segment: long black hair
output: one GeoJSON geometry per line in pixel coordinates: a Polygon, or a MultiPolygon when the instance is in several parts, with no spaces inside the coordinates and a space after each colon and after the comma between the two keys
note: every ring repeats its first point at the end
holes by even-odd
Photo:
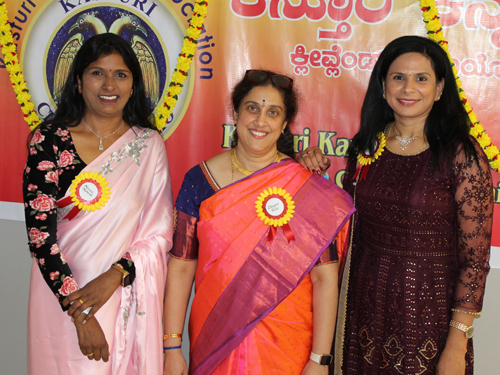
{"type": "MultiPolygon", "coordinates": [[[[243,100],[254,87],[261,86],[271,86],[275,88],[280,92],[285,108],[285,120],[287,124],[284,131],[277,140],[277,147],[278,151],[294,159],[295,158],[294,147],[294,138],[289,127],[294,120],[298,111],[298,95],[292,84],[291,88],[283,88],[274,84],[271,77],[278,74],[267,70],[261,70],[268,75],[263,81],[257,82],[252,81],[246,78],[246,75],[236,84],[231,95],[232,106],[234,111],[238,113],[241,104],[243,100]]],[[[236,147],[238,143],[238,136],[235,130],[233,134],[232,148],[236,147]]]]}
{"type": "Polygon", "coordinates": [[[450,165],[455,151],[459,145],[463,147],[467,160],[475,159],[478,163],[478,156],[475,148],[469,136],[470,122],[468,115],[460,99],[451,64],[445,51],[436,43],[429,39],[417,36],[404,36],[394,40],[388,44],[382,52],[371,75],[361,112],[361,123],[359,132],[355,135],[348,151],[349,163],[355,163],[358,153],[363,150],[370,150],[372,156],[375,150],[376,137],[379,132],[383,132],[387,124],[395,120],[393,111],[383,96],[383,84],[386,79],[391,64],[400,56],[407,53],[419,53],[429,59],[438,83],[444,78],[444,86],[440,100],[435,102],[425,122],[424,131],[431,150],[431,171],[440,170],[446,165],[450,165]]]}
{"type": "Polygon", "coordinates": [[[83,73],[90,64],[102,57],[117,53],[122,56],[125,64],[131,72],[133,77],[132,94],[123,110],[123,121],[132,126],[136,125],[143,128],[156,129],[153,124],[151,113],[153,109],[148,106],[146,99],[145,89],[141,67],[135,54],[129,43],[119,36],[112,33],[104,33],[92,37],[85,42],[77,53],[73,61],[65,84],[60,93],[54,93],[58,99],[56,111],[46,119],[40,126],[47,124],[62,124],[69,127],[77,126],[81,122],[85,112],[85,103],[78,89],[78,79],[82,80],[83,73]]]}

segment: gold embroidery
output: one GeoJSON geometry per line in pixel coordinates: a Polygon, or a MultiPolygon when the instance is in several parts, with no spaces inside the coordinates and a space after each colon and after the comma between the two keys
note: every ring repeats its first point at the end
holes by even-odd
{"type": "Polygon", "coordinates": [[[384,346],[385,351],[391,356],[396,356],[401,353],[402,349],[399,344],[398,340],[393,336],[391,336],[388,341],[384,346]]]}
{"type": "Polygon", "coordinates": [[[373,341],[370,339],[368,331],[366,328],[363,328],[360,333],[360,339],[359,341],[361,346],[364,347],[368,347],[373,341]]]}
{"type": "Polygon", "coordinates": [[[423,348],[419,350],[419,352],[425,359],[429,360],[435,357],[438,351],[437,347],[435,345],[431,339],[428,339],[423,346],[423,348]]]}

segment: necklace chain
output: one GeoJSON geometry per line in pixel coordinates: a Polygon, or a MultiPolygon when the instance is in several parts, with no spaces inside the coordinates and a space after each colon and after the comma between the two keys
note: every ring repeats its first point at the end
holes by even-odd
{"type": "Polygon", "coordinates": [[[104,145],[103,147],[102,141],[108,137],[114,134],[123,126],[124,122],[123,119],[121,125],[114,131],[111,133],[103,137],[101,137],[89,127],[83,117],[82,119],[84,124],[95,136],[99,138],[99,145],[98,150],[102,151],[103,149],[104,151],[104,145]]]}
{"type": "MultiPolygon", "coordinates": [[[[232,182],[235,182],[234,175],[234,171],[233,166],[237,170],[242,174],[246,176],[248,176],[256,172],[257,171],[251,171],[242,166],[238,160],[236,156],[236,149],[232,149],[231,152],[232,173],[232,182]]],[[[275,159],[274,162],[280,162],[282,158],[281,153],[278,151],[275,159]]]]}
{"type": "Polygon", "coordinates": [[[410,143],[418,138],[418,135],[413,137],[408,138],[404,138],[398,135],[396,131],[395,124],[395,122],[393,122],[392,127],[394,131],[395,135],[395,139],[399,142],[401,149],[404,151],[410,143]]]}

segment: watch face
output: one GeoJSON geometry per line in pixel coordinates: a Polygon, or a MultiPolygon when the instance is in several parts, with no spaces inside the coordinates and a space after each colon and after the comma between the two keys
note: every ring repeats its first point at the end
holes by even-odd
{"type": "Polygon", "coordinates": [[[472,338],[474,335],[474,327],[471,326],[465,333],[466,337],[468,338],[472,338]]]}
{"type": "Polygon", "coordinates": [[[320,363],[318,364],[322,365],[327,366],[331,364],[333,360],[333,356],[331,355],[322,355],[320,359],[320,363]]]}

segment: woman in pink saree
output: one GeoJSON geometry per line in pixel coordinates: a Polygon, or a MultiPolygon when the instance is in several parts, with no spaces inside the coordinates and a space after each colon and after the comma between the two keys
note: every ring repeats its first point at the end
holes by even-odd
{"type": "Polygon", "coordinates": [[[140,65],[131,48],[121,37],[113,34],[102,34],[88,40],[77,53],[54,115],[35,130],[31,137],[23,184],[30,249],[33,255],[28,316],[28,374],[91,374],[95,375],[160,374],[162,366],[161,341],[164,282],[166,275],[166,254],[171,247],[172,225],[172,201],[167,159],[163,141],[150,122],[140,65]]]}
{"type": "Polygon", "coordinates": [[[337,306],[337,253],[342,250],[348,221],[354,209],[350,197],[328,180],[303,168],[293,160],[293,137],[289,127],[298,109],[292,78],[268,71],[249,70],[233,91],[232,99],[236,124],[234,148],[220,154],[193,168],[187,173],[176,203],[176,227],[166,287],[164,331],[165,375],[248,374],[318,375],[328,373],[337,306]],[[190,315],[190,337],[191,349],[189,371],[180,349],[182,330],[193,279],[196,291],[190,315]]]}

